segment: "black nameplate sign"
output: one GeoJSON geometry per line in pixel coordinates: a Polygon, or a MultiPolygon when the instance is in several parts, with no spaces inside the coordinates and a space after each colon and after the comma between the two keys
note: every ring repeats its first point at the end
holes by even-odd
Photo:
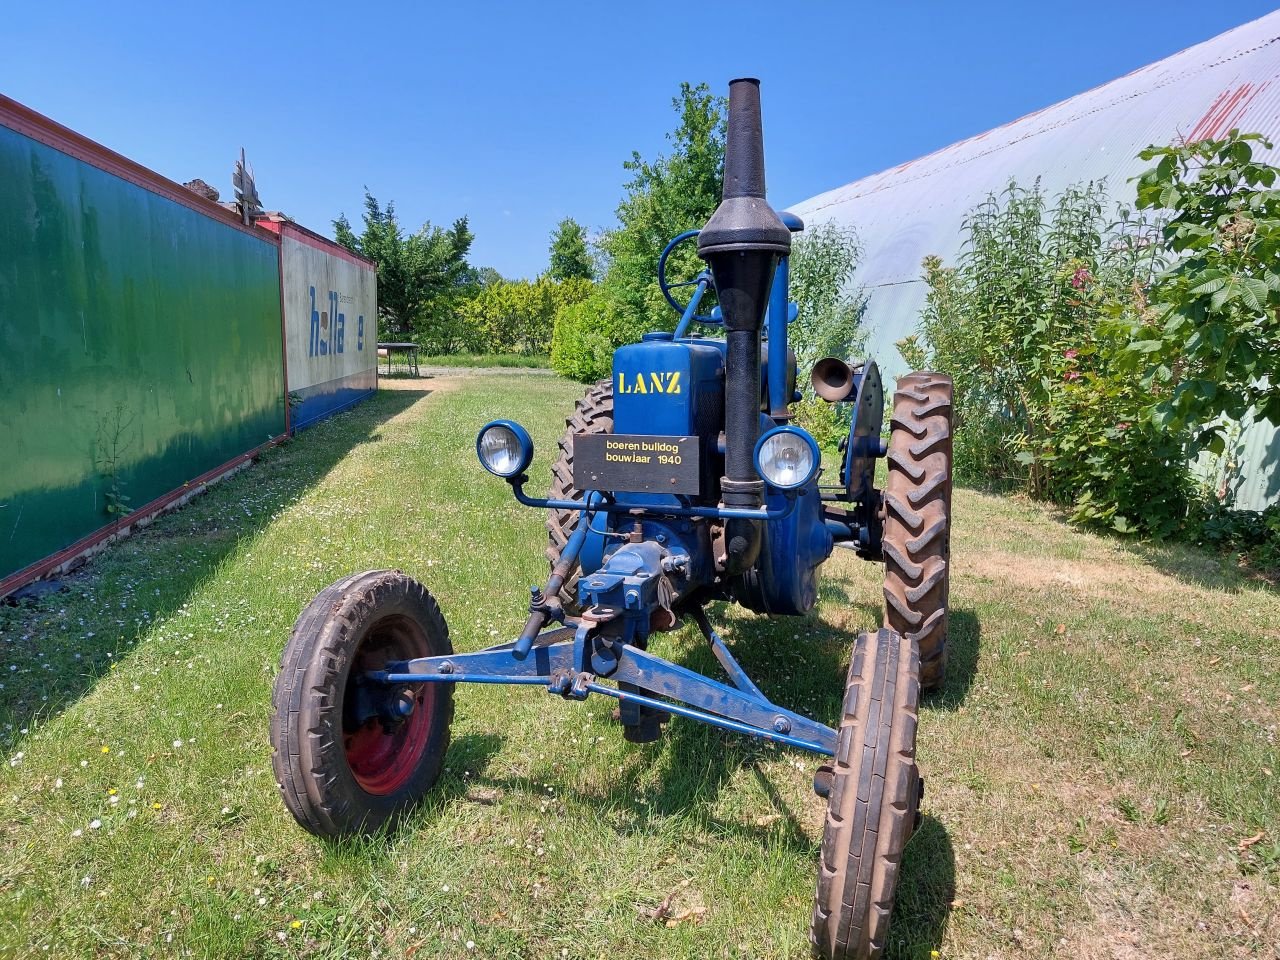
{"type": "Polygon", "coordinates": [[[573,481],[576,489],[615,492],[686,494],[700,494],[699,445],[697,437],[606,434],[575,434],[574,439],[573,481]]]}

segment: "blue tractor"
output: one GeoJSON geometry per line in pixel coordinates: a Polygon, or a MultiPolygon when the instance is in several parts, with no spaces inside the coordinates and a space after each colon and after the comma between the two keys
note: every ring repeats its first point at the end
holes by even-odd
{"type": "Polygon", "coordinates": [[[876,365],[827,358],[812,370],[813,388],[826,401],[851,404],[849,434],[838,459],[838,482],[826,483],[818,443],[790,420],[798,370],[786,336],[796,308],[788,301],[788,254],[800,219],[775,213],[766,200],[758,81],[731,82],[722,203],[702,229],[675,238],[658,265],[661,289],[682,316],[674,332],[656,332],[615,352],[611,379],[591,388],[567,421],[547,498],[526,492],[534,449],[528,431],[512,420],[493,421],[480,429],[475,448],[483,468],[506,481],[521,504],[548,511],[550,576],[533,589],[524,626],[512,640],[477,652],[454,653],[441,611],[425,586],[395,570],[361,572],[327,587],[301,614],[283,654],[273,699],[274,768],[285,803],[304,828],[323,837],[372,832],[401,817],[438,780],[448,742],[455,687],[462,682],[534,685],[567,700],[612,697],[626,739],[640,743],[657,739],[666,723],[697,721],[821,756],[813,787],[828,802],[811,931],[816,956],[874,957],[885,943],[901,851],[917,822],[923,786],[914,758],[919,692],[941,685],[947,652],[952,386],[947,377],[922,371],[899,378],[886,441],[882,383],[876,365]],[[708,602],[728,600],[765,615],[804,615],[817,601],[819,570],[837,546],[886,565],[884,626],[853,643],[841,718],[834,728],[771,702],[749,677],[705,616],[708,602]],[[701,630],[728,679],[725,683],[666,660],[648,650],[650,638],[689,619],[701,630]],[[666,267],[676,244],[694,241],[706,269],[690,279],[671,281],[666,267]],[[722,327],[720,337],[691,335],[693,325],[722,327]],[[874,487],[876,464],[887,458],[885,489],[874,487]]]}

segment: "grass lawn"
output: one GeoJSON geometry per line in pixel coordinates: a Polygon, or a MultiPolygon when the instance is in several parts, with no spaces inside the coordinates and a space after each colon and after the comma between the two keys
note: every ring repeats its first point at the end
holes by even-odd
{"type": "MultiPolygon", "coordinates": [[[[676,719],[659,744],[627,746],[605,700],[568,705],[530,688],[460,687],[447,770],[436,792],[399,833],[360,843],[323,844],[297,828],[276,793],[267,740],[270,692],[280,652],[296,614],[321,587],[359,568],[398,567],[423,580],[439,597],[458,650],[479,648],[518,630],[530,584],[544,579],[542,516],[516,505],[505,485],[483,473],[471,452],[476,427],[497,415],[521,418],[538,443],[540,477],[578,387],[548,376],[389,381],[375,398],[265,455],[261,463],[101,556],[63,592],[0,615],[0,957],[804,957],[823,806],[809,786],[816,761],[676,719]],[[663,901],[681,923],[651,919],[663,901]]],[[[1181,548],[1141,550],[1069,530],[1036,505],[957,490],[955,498],[952,661],[947,689],[920,711],[919,761],[928,782],[924,822],[905,854],[889,953],[899,957],[1273,957],[1280,939],[1279,595],[1210,556],[1181,548]]],[[[826,569],[819,613],[799,621],[714,611],[743,662],[769,696],[830,723],[837,717],[851,639],[879,619],[880,570],[840,550],[826,569]]],[[[659,638],[658,651],[701,670],[715,665],[692,629],[659,638]]]]}

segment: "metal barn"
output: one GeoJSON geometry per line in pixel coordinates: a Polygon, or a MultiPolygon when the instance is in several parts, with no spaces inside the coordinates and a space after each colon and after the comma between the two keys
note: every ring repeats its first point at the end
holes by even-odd
{"type": "MultiPolygon", "coordinates": [[[[1106,179],[1114,200],[1132,200],[1133,188],[1127,181],[1146,167],[1136,154],[1147,145],[1220,136],[1233,128],[1262,132],[1280,144],[1280,15],[1277,11],[1137,71],[1005,125],[910,162],[803,201],[789,208],[810,224],[832,222],[856,228],[866,250],[856,281],[868,290],[869,349],[891,377],[906,369],[894,343],[915,330],[927,291],[920,263],[931,253],[953,264],[961,251],[963,215],[991,193],[1001,191],[1012,177],[1027,184],[1039,177],[1046,194],[1053,195],[1075,182],[1106,179]]],[[[1236,505],[1257,510],[1280,499],[1280,433],[1269,423],[1247,424],[1240,441],[1241,473],[1236,482],[1236,505]]],[[[1280,152],[1272,152],[1271,162],[1280,162],[1280,152]]]]}

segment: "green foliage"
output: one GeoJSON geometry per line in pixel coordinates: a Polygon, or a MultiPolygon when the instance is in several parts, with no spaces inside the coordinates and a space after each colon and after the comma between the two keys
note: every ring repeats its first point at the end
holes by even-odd
{"type": "Polygon", "coordinates": [[[1280,423],[1280,190],[1275,189],[1278,168],[1253,160],[1253,143],[1271,147],[1262,135],[1232,132],[1225,138],[1143,150],[1141,158],[1158,162],[1138,178],[1137,207],[1169,212],[1162,235],[1175,261],[1157,277],[1149,292],[1150,307],[1126,318],[1127,364],[1142,371],[1144,383],[1155,399],[1143,412],[1157,425],[1170,430],[1195,429],[1197,442],[1219,453],[1223,448],[1226,417],[1239,422],[1252,407],[1269,420],[1280,423]]]}
{"type": "MultiPolygon", "coordinates": [[[[599,287],[589,299],[566,307],[557,314],[551,349],[552,366],[563,375],[586,383],[609,376],[613,350],[653,329],[673,330],[678,318],[661,294],[656,275],[658,259],[667,242],[678,234],[704,224],[719,202],[723,162],[726,103],[711,94],[707,85],[681,84],[680,95],[671,101],[681,120],[674,131],[666,136],[673,148],[671,153],[646,162],[637,151],[623,166],[633,174],[617,212],[619,227],[602,235],[599,246],[607,267],[599,287]]],[[[703,266],[691,244],[685,245],[669,260],[670,277],[692,278],[703,266]]]]}
{"type": "Polygon", "coordinates": [[[550,250],[550,259],[547,274],[552,280],[563,281],[576,279],[590,281],[595,281],[595,266],[587,243],[586,230],[572,218],[566,217],[560,221],[552,235],[550,250]]]}
{"type": "Polygon", "coordinates": [[[992,195],[966,217],[966,247],[956,267],[946,267],[934,256],[923,263],[929,292],[919,335],[902,344],[904,355],[951,375],[956,383],[955,473],[962,482],[1016,486],[1070,509],[1075,523],[1167,535],[1182,523],[1191,489],[1183,434],[1156,428],[1140,415],[1153,396],[1118,360],[1125,343],[1114,336],[1114,318],[1134,315],[1146,307],[1142,289],[1160,263],[1148,226],[1124,217],[1115,225],[1103,218],[1104,184],[1090,183],[1067,188],[1050,211],[1038,184],[1026,189],[1012,182],[1001,197],[992,195]]]}
{"type": "Polygon", "coordinates": [[[589,280],[574,278],[561,282],[542,276],[538,280],[499,281],[482,288],[470,299],[461,303],[456,313],[467,333],[468,349],[499,353],[546,354],[551,345],[553,324],[558,311],[564,307],[582,301],[592,293],[593,286],[589,280]]]}
{"type": "Polygon", "coordinates": [[[789,261],[790,298],[798,307],[798,319],[789,326],[789,342],[796,355],[799,368],[806,371],[821,358],[831,356],[847,359],[856,356],[865,348],[866,334],[861,325],[866,307],[866,293],[853,287],[853,278],[863,251],[854,232],[830,222],[809,228],[796,237],[789,261]]]}
{"type": "Polygon", "coordinates": [[[861,324],[866,308],[866,294],[854,285],[854,275],[863,251],[855,233],[831,223],[812,226],[795,238],[789,263],[790,297],[798,309],[797,320],[789,325],[788,338],[797,358],[798,382],[804,398],[792,408],[797,422],[808,430],[823,447],[833,450],[848,433],[848,407],[819,400],[813,393],[808,375],[816,361],[829,355],[848,360],[859,356],[865,348],[866,333],[861,324]]]}
{"type": "Polygon", "coordinates": [[[1280,505],[1273,505],[1262,511],[1240,510],[1232,509],[1224,502],[1215,498],[1205,498],[1197,503],[1194,519],[1195,539],[1200,544],[1236,554],[1243,563],[1260,570],[1271,571],[1280,570],[1280,505]]]}
{"type": "Polygon", "coordinates": [[[592,382],[610,376],[613,349],[624,341],[626,327],[616,302],[598,287],[585,299],[562,307],[556,314],[550,352],[552,368],[563,376],[584,383],[592,382]]]}
{"type": "Polygon", "coordinates": [[[473,240],[466,216],[458,219],[447,229],[425,223],[417,232],[406,236],[395,214],[394,203],[389,201],[384,208],[366,189],[362,233],[357,236],[343,214],[334,223],[335,239],[348,249],[377,262],[380,335],[389,338],[413,337],[433,352],[453,352],[463,337],[454,310],[475,278],[466,260],[473,240]]]}
{"type": "MultiPolygon", "coordinates": [[[[650,329],[674,329],[677,317],[661,295],[656,278],[657,261],[667,242],[683,231],[702,227],[718,205],[722,183],[726,101],[711,94],[707,85],[682,83],[679,96],[671,101],[681,120],[675,130],[667,135],[673,151],[646,162],[637,151],[623,166],[633,174],[617,212],[620,227],[605,234],[600,242],[609,264],[603,287],[619,313],[618,343],[635,340],[650,329]]],[[[682,247],[669,266],[673,274],[694,275],[701,266],[692,244],[682,247]]]]}

